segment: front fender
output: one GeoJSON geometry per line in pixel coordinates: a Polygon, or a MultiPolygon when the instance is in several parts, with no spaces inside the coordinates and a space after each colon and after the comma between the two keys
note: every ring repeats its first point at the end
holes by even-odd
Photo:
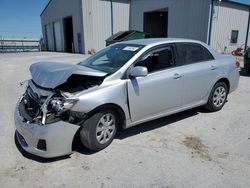
{"type": "Polygon", "coordinates": [[[107,104],[114,104],[119,106],[124,112],[127,120],[129,117],[127,90],[126,80],[117,80],[119,81],[114,81],[101,85],[95,89],[90,91],[91,92],[80,93],[78,97],[80,99],[79,100],[72,108],[73,111],[77,111],[85,113],[87,113],[93,110],[102,105],[107,104]]]}

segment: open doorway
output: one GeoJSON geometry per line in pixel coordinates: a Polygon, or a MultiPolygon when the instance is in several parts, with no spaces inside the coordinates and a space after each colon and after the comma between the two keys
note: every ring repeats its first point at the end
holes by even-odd
{"type": "Polygon", "coordinates": [[[145,12],[144,15],[144,32],[148,33],[151,38],[163,37],[167,37],[168,35],[168,14],[167,9],[163,9],[159,10],[150,12],[145,12]]]}
{"type": "Polygon", "coordinates": [[[71,15],[70,17],[64,18],[64,32],[65,46],[65,50],[66,52],[70,52],[70,53],[74,52],[74,48],[73,35],[73,21],[71,15]]]}

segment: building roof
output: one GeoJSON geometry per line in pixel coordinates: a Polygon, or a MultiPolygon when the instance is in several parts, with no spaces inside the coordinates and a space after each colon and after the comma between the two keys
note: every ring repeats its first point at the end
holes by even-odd
{"type": "Polygon", "coordinates": [[[42,15],[45,11],[49,5],[52,1],[53,0],[49,0],[49,1],[41,13],[40,16],[42,16],[42,15]]]}

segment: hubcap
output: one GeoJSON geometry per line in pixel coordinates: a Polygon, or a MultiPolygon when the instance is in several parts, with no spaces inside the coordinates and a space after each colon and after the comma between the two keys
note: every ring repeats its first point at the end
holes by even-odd
{"type": "Polygon", "coordinates": [[[221,86],[217,88],[216,89],[213,96],[213,103],[216,107],[220,107],[224,104],[226,97],[226,89],[223,87],[221,86]]]}
{"type": "Polygon", "coordinates": [[[100,119],[97,125],[96,132],[96,136],[97,140],[100,144],[104,144],[108,142],[112,137],[114,133],[115,129],[115,118],[113,114],[109,113],[108,114],[104,114],[100,119]]]}

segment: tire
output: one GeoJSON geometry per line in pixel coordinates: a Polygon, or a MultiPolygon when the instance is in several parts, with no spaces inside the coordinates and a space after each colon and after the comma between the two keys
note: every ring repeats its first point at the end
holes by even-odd
{"type": "Polygon", "coordinates": [[[97,112],[88,118],[83,124],[83,126],[80,132],[80,139],[83,145],[87,148],[94,151],[98,151],[103,149],[110,145],[115,135],[117,130],[118,118],[115,112],[111,110],[104,110],[97,112]]]}
{"type": "Polygon", "coordinates": [[[223,82],[218,82],[220,83],[216,83],[211,91],[207,104],[204,106],[208,111],[213,112],[221,110],[225,103],[227,99],[228,92],[228,88],[226,84],[223,82]]]}

